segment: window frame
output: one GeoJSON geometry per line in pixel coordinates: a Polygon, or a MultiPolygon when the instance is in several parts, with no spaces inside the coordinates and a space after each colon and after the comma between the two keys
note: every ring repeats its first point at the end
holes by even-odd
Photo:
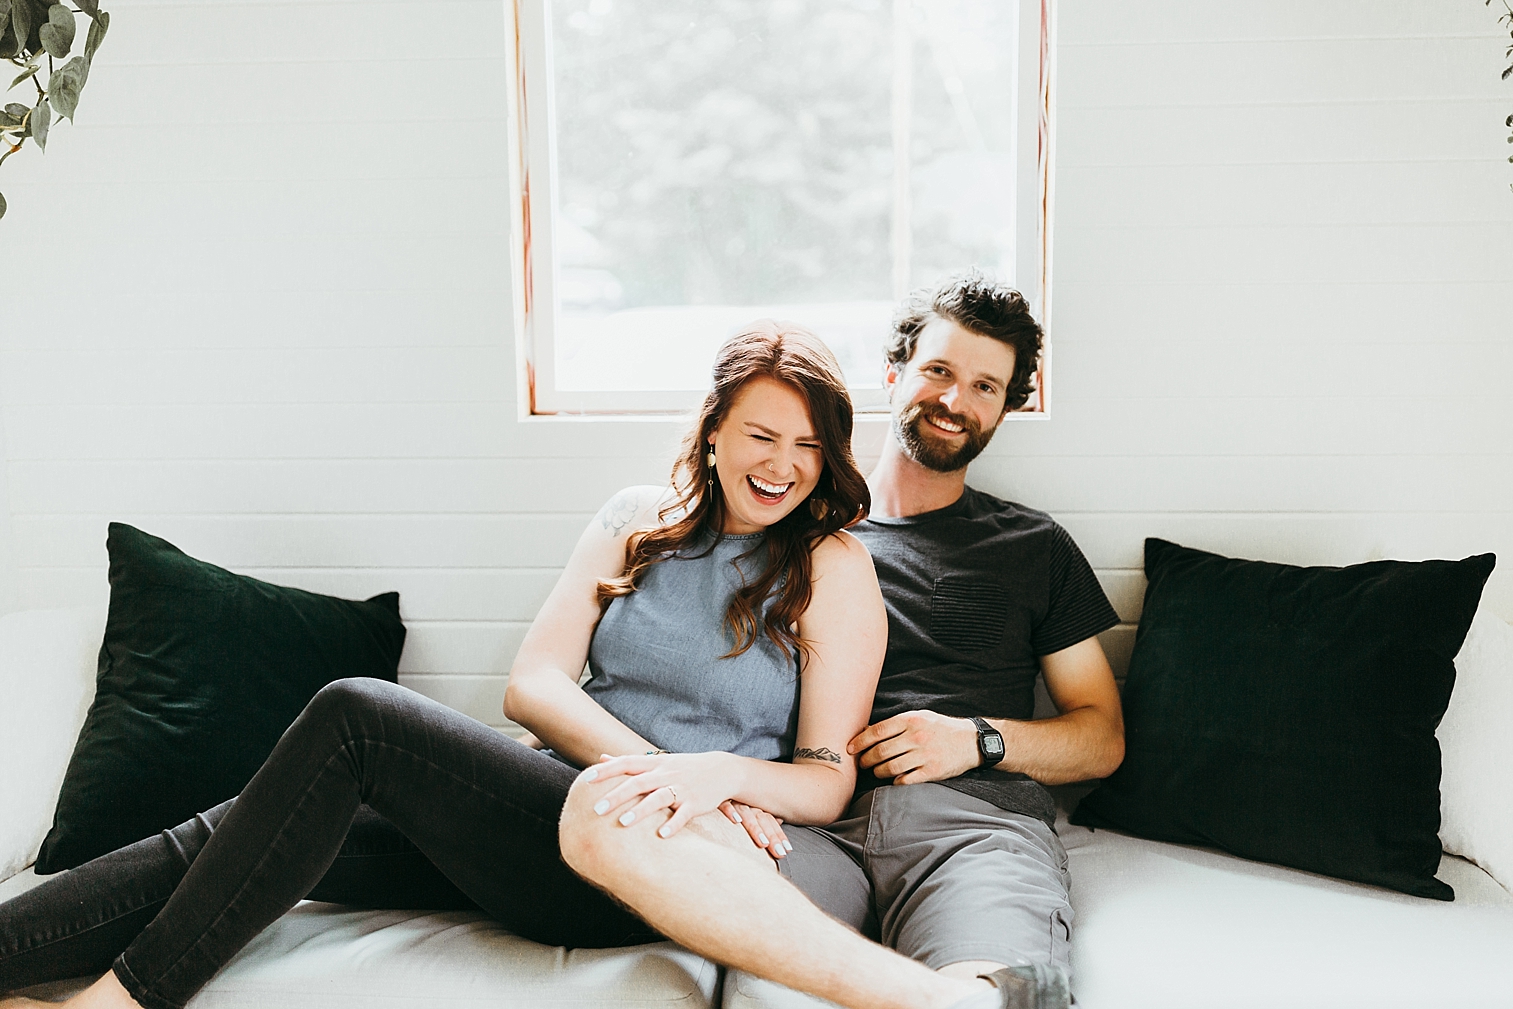
{"type": "MultiPolygon", "coordinates": [[[[546,9],[551,0],[504,0],[511,44],[507,48],[512,320],[515,334],[517,401],[521,417],[652,417],[682,414],[697,408],[705,393],[688,390],[565,391],[556,389],[553,324],[557,311],[552,220],[556,182],[555,113],[551,83],[551,25],[546,9]]],[[[1019,5],[1019,53],[1016,122],[1016,259],[1019,287],[1046,333],[1032,404],[1009,418],[1047,418],[1050,409],[1052,216],[1054,201],[1055,0],[1011,0],[1019,5]]],[[[853,388],[858,415],[887,413],[887,405],[879,389],[853,388]]],[[[893,0],[895,12],[913,0],[893,0]]]]}

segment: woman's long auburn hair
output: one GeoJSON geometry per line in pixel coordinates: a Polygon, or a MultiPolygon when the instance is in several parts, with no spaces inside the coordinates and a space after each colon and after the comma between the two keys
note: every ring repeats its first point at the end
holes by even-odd
{"type": "Polygon", "coordinates": [[[760,320],[731,338],[719,349],[713,369],[712,386],[673,466],[671,482],[676,497],[659,511],[660,526],[631,534],[626,547],[626,569],[621,576],[598,582],[600,606],[635,591],[646,571],[655,564],[691,547],[705,532],[714,532],[716,545],[721,540],[726,508],[722,487],[707,462],[709,436],[721,424],[741,390],[752,380],[764,376],[788,384],[804,397],[824,458],[824,466],[813,494],[765,531],[766,563],[759,576],[736,590],[724,620],[734,642],[726,657],[738,656],[753,646],[762,631],[778,646],[802,653],[807,648],[795,629],[812,596],[812,553],[823,539],[865,518],[870,508],[870,491],[851,454],[853,409],[837,359],[813,332],[791,323],[760,320]],[[762,605],[775,590],[778,596],[764,620],[758,620],[762,605]]]}

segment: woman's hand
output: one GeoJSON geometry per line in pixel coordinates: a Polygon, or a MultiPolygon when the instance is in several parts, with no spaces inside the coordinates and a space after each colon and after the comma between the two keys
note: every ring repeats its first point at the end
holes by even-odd
{"type": "Polygon", "coordinates": [[[593,807],[598,815],[614,815],[621,825],[628,826],[661,810],[671,810],[671,818],[658,829],[659,836],[670,837],[694,817],[713,811],[740,790],[741,758],[724,752],[680,753],[614,757],[603,754],[600,762],[581,773],[586,781],[624,778],[593,807]]]}
{"type": "Polygon", "coordinates": [[[765,851],[775,860],[783,858],[793,849],[782,828],[783,821],[764,810],[744,804],[732,799],[722,803],[719,808],[731,821],[744,827],[754,843],[765,851]]]}

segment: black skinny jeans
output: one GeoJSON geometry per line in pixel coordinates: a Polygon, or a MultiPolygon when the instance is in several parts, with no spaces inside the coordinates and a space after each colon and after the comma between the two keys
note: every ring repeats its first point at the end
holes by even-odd
{"type": "Polygon", "coordinates": [[[478,907],[519,935],[555,946],[611,947],[660,939],[645,923],[572,872],[560,858],[557,822],[575,771],[405,687],[371,679],[347,679],[325,686],[293,723],[241,795],[175,828],[52,878],[0,907],[0,992],[113,968],[124,987],[146,1009],[179,1009],[251,939],[304,897],[363,906],[438,909],[478,907]]]}

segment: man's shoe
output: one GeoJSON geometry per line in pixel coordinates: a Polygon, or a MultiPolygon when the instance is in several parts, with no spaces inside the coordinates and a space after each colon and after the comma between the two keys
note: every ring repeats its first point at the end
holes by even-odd
{"type": "Polygon", "coordinates": [[[1001,1009],[1068,1009],[1071,1003],[1068,975],[1064,968],[1054,963],[1042,963],[1030,965],[1011,966],[980,976],[999,990],[1001,1009]]]}

